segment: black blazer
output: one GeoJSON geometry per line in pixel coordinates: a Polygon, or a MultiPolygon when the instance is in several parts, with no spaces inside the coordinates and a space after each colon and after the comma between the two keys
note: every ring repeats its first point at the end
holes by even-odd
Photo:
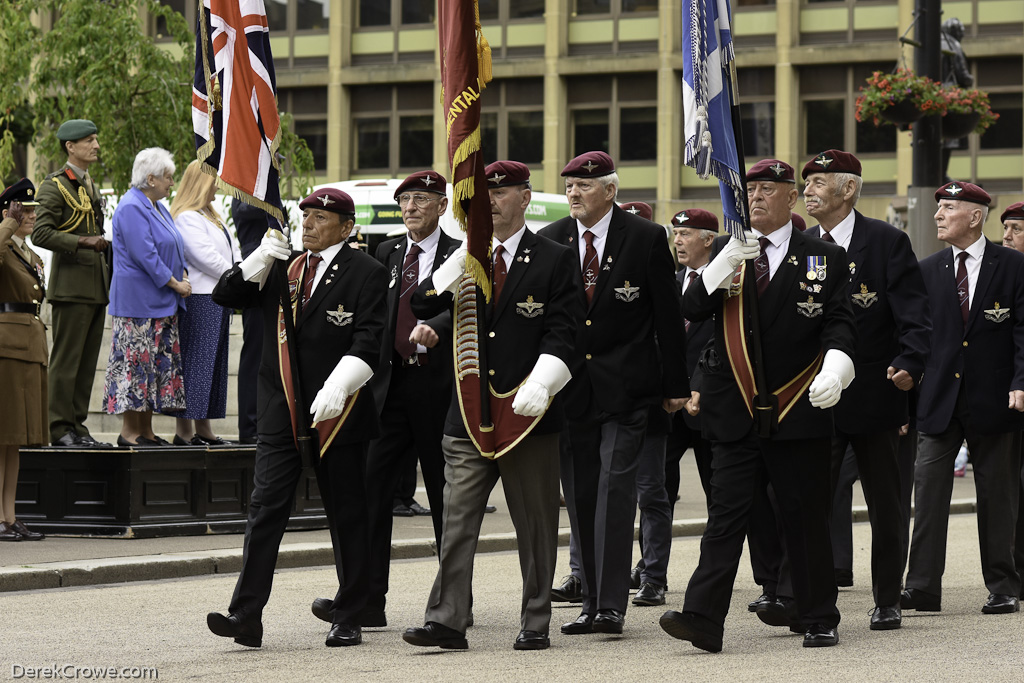
{"type": "MultiPolygon", "coordinates": [[[[853,358],[855,338],[854,318],[847,292],[849,277],[848,260],[842,248],[793,230],[787,254],[759,301],[759,312],[762,350],[768,389],[774,391],[787,384],[812,363],[819,352],[837,349],[853,358]],[[807,278],[809,256],[825,257],[826,278],[811,281],[807,278]],[[809,300],[823,304],[820,314],[809,316],[799,304],[809,300]],[[820,292],[807,291],[807,285],[821,285],[820,292]]],[[[683,296],[683,313],[689,320],[704,320],[715,315],[714,358],[718,360],[702,367],[701,402],[702,429],[705,437],[713,441],[730,442],[745,437],[751,428],[753,421],[743,401],[725,350],[722,318],[725,290],[716,290],[708,294],[700,276],[683,296]]],[[[805,391],[779,425],[779,429],[772,439],[783,440],[830,437],[834,434],[832,410],[812,407],[805,391]]],[[[714,240],[712,258],[719,253],[731,237],[727,235],[714,240]]]]}
{"type": "MultiPolygon", "coordinates": [[[[486,304],[486,334],[481,337],[486,343],[491,385],[498,394],[513,392],[529,375],[541,353],[558,357],[571,368],[577,321],[582,315],[583,290],[578,267],[573,271],[574,252],[533,233],[527,228],[522,237],[498,301],[486,304]]],[[[413,296],[412,309],[422,320],[452,309],[453,295],[448,291],[436,292],[431,278],[422,283],[413,296]]],[[[559,393],[533,432],[538,434],[559,432],[563,425],[563,391],[559,393]]],[[[445,425],[445,434],[460,437],[467,436],[455,390],[445,425]]]]}
{"type": "MultiPolygon", "coordinates": [[[[386,316],[385,294],[387,286],[386,271],[377,261],[355,248],[343,246],[329,265],[326,273],[301,312],[296,327],[303,400],[307,413],[314,398],[341,358],[346,355],[356,356],[373,368],[377,362],[386,316]],[[351,317],[337,316],[341,306],[351,317]]],[[[261,307],[263,314],[263,350],[257,385],[257,427],[260,438],[271,443],[286,443],[292,439],[290,416],[283,388],[278,357],[277,326],[283,264],[274,263],[262,291],[257,283],[245,281],[237,264],[222,275],[212,294],[214,302],[229,308],[261,307]]],[[[349,416],[335,439],[336,444],[367,440],[378,434],[377,412],[372,392],[364,389],[360,392],[349,416]]],[[[292,260],[304,257],[305,252],[293,254],[292,260]]]]}
{"type": "MultiPolygon", "coordinates": [[[[867,217],[855,211],[855,221],[847,254],[850,273],[849,294],[858,334],[854,358],[857,375],[834,410],[836,430],[849,434],[867,433],[900,427],[908,422],[908,392],[901,391],[885,376],[889,366],[908,371],[916,383],[920,383],[927,358],[931,322],[930,307],[918,261],[906,234],[885,222],[867,217]]],[[[806,235],[820,236],[820,225],[807,230],[806,235]]]]}
{"type": "MultiPolygon", "coordinates": [[[[686,368],[692,390],[700,392],[700,372],[698,368],[698,362],[704,348],[712,341],[714,334],[714,322],[710,319],[698,321],[690,321],[690,326],[686,332],[685,355],[686,368]]],[[[701,430],[700,414],[692,416],[685,410],[681,410],[676,414],[691,430],[701,430]]],[[[681,291],[687,272],[685,268],[675,273],[681,291]]]]}
{"type": "MultiPolygon", "coordinates": [[[[373,392],[378,410],[383,409],[391,378],[392,364],[395,357],[394,346],[398,304],[401,293],[401,274],[409,239],[407,235],[381,242],[374,257],[385,267],[388,277],[386,325],[374,376],[368,385],[373,392]]],[[[447,400],[452,380],[451,319],[450,311],[446,310],[423,321],[437,333],[440,339],[436,346],[427,350],[428,363],[424,371],[429,375],[431,385],[437,387],[441,400],[447,400]]],[[[438,227],[440,233],[433,262],[432,273],[462,243],[446,234],[438,227]]]]}
{"type": "Polygon", "coordinates": [[[1024,414],[1008,408],[1008,393],[1012,390],[1024,390],[1024,254],[986,240],[985,251],[965,331],[955,283],[956,268],[951,248],[946,248],[922,260],[920,265],[930,299],[932,315],[931,351],[919,393],[917,409],[917,428],[921,433],[936,434],[948,428],[959,392],[965,390],[969,414],[966,428],[977,434],[995,434],[1024,429],[1024,414]]]}
{"type": "Polygon", "coordinates": [[[614,206],[595,292],[588,308],[582,285],[576,220],[568,216],[540,230],[539,234],[569,247],[573,254],[572,276],[580,281],[580,302],[583,309],[571,369],[574,378],[567,389],[567,413],[570,419],[582,419],[594,410],[612,414],[628,412],[644,406],[659,405],[663,398],[689,398],[690,392],[684,357],[677,352],[685,343],[685,329],[679,303],[679,289],[664,227],[614,206]]]}

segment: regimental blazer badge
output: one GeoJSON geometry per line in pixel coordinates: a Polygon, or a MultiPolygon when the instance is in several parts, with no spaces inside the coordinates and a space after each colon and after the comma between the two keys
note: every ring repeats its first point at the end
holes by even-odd
{"type": "Polygon", "coordinates": [[[849,265],[850,276],[853,277],[856,273],[856,263],[852,261],[849,265]]]}
{"type": "Polygon", "coordinates": [[[544,303],[535,302],[532,295],[528,295],[526,302],[518,302],[516,305],[516,313],[524,317],[531,319],[543,315],[544,311],[543,312],[544,303]]]}
{"type": "Polygon", "coordinates": [[[343,305],[339,305],[336,311],[327,311],[327,321],[339,327],[343,327],[352,323],[354,314],[351,312],[345,312],[343,305]]]}
{"type": "Polygon", "coordinates": [[[800,289],[809,293],[817,294],[822,292],[823,287],[819,284],[810,284],[801,281],[799,284],[800,289]]]}
{"type": "Polygon", "coordinates": [[[625,280],[623,287],[614,288],[615,294],[615,298],[628,303],[636,300],[639,296],[639,287],[631,287],[630,280],[625,280]]]}
{"type": "Polygon", "coordinates": [[[798,261],[795,255],[789,255],[786,261],[788,265],[796,266],[798,265],[798,261]]]}
{"type": "Polygon", "coordinates": [[[826,260],[826,256],[807,256],[807,271],[806,276],[808,280],[815,281],[824,281],[827,275],[826,260]]]}
{"type": "Polygon", "coordinates": [[[865,309],[866,309],[878,301],[876,292],[869,292],[865,283],[861,283],[860,288],[860,293],[852,294],[853,303],[865,309]]]}
{"type": "Polygon", "coordinates": [[[813,297],[808,295],[807,302],[797,302],[797,312],[809,318],[813,318],[822,315],[823,311],[823,304],[814,302],[813,297]]]}
{"type": "Polygon", "coordinates": [[[984,316],[986,320],[997,323],[1001,323],[1008,319],[1011,311],[1011,309],[1005,308],[1001,308],[998,301],[994,303],[994,308],[990,309],[984,310],[984,316]]]}

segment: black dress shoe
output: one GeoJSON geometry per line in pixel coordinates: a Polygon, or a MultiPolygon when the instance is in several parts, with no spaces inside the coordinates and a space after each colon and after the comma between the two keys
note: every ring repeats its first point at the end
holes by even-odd
{"type": "Polygon", "coordinates": [[[23,540],[23,536],[4,521],[0,521],[0,542],[19,542],[23,540]]]}
{"type": "Polygon", "coordinates": [[[431,510],[424,507],[414,500],[408,506],[415,516],[431,516],[431,510]]]}
{"type": "Polygon", "coordinates": [[[407,506],[402,503],[397,503],[393,508],[393,516],[398,517],[412,517],[415,513],[407,506]]]}
{"type": "Polygon", "coordinates": [[[263,627],[259,618],[250,618],[237,614],[231,614],[227,616],[214,612],[207,614],[208,629],[216,635],[231,638],[238,644],[249,647],[260,647],[262,642],[263,627]]]}
{"type": "Polygon", "coordinates": [[[642,583],[641,578],[641,568],[637,566],[632,569],[630,576],[630,589],[636,590],[640,588],[642,583]]]}
{"type": "Polygon", "coordinates": [[[176,434],[175,434],[172,440],[172,444],[176,446],[183,446],[200,445],[195,443],[194,442],[196,437],[191,437],[188,441],[176,434]]]}
{"type": "Polygon", "coordinates": [[[407,629],[401,638],[411,645],[430,647],[435,646],[444,649],[468,649],[468,643],[464,634],[436,622],[426,622],[423,627],[412,627],[407,629]]]}
{"type": "Polygon", "coordinates": [[[216,436],[208,438],[197,433],[192,440],[193,445],[229,445],[234,443],[216,436]],[[201,443],[196,444],[197,439],[201,443]]]}
{"type": "Polygon", "coordinates": [[[748,612],[756,612],[759,606],[775,601],[777,599],[775,594],[766,592],[761,594],[758,598],[748,604],[748,612]]]}
{"type": "Polygon", "coordinates": [[[60,437],[52,442],[52,446],[65,448],[80,447],[77,435],[73,430],[68,430],[60,437]]]}
{"type": "Polygon", "coordinates": [[[613,634],[620,634],[623,632],[624,620],[624,613],[618,611],[613,609],[600,609],[594,619],[592,627],[594,632],[613,634]]]}
{"type": "MultiPolygon", "coordinates": [[[[152,441],[156,445],[162,447],[168,447],[172,445],[172,444],[161,437],[156,434],[154,440],[144,439],[147,441],[152,441]]],[[[142,441],[144,437],[140,437],[137,441],[142,441]]]]}
{"type": "Polygon", "coordinates": [[[158,442],[142,436],[137,437],[134,443],[119,435],[117,439],[117,447],[134,448],[150,448],[159,446],[158,442]]]}
{"type": "Polygon", "coordinates": [[[851,587],[854,585],[852,569],[844,569],[836,568],[834,571],[835,575],[835,579],[838,587],[851,587]]]}
{"type": "MultiPolygon", "coordinates": [[[[982,609],[983,613],[988,614],[1002,614],[1018,612],[1020,608],[1019,599],[1011,595],[999,594],[990,594],[987,601],[982,609]]],[[[15,522],[16,529],[18,522],[15,522]]]]}
{"type": "Polygon", "coordinates": [[[496,506],[488,504],[489,505],[485,505],[484,512],[487,513],[495,513],[497,510],[496,506]]]}
{"type": "Polygon", "coordinates": [[[354,646],[362,643],[360,626],[348,624],[334,624],[330,630],[325,643],[327,647],[354,646]]]}
{"type": "Polygon", "coordinates": [[[514,650],[538,650],[547,649],[550,645],[549,637],[545,634],[539,632],[527,630],[523,630],[518,635],[513,646],[514,650]]]}
{"type": "Polygon", "coordinates": [[[568,575],[559,586],[551,590],[551,598],[552,602],[582,603],[583,599],[582,588],[582,582],[580,578],[574,575],[568,575]]]}
{"type": "Polygon", "coordinates": [[[695,647],[713,653],[721,652],[722,648],[723,627],[713,622],[704,616],[689,612],[680,612],[671,610],[664,613],[658,622],[664,631],[675,638],[688,641],[695,647]]]}
{"type": "Polygon", "coordinates": [[[12,529],[19,534],[20,534],[23,540],[32,541],[39,541],[45,538],[44,534],[32,531],[20,520],[16,520],[10,527],[12,529]]]}
{"type": "Polygon", "coordinates": [[[333,601],[327,598],[316,598],[312,603],[311,608],[312,614],[322,621],[329,623],[333,623],[333,619],[331,615],[331,608],[333,601]]]}
{"type": "Polygon", "coordinates": [[[258,442],[258,438],[255,436],[245,436],[239,438],[239,443],[246,445],[253,445],[258,442]]]}
{"type": "Polygon", "coordinates": [[[836,628],[826,626],[818,624],[814,624],[809,626],[804,636],[803,647],[829,647],[837,645],[839,641],[838,634],[836,628]]]}
{"type": "Polygon", "coordinates": [[[901,628],[901,609],[899,605],[885,607],[877,607],[873,610],[870,621],[870,630],[892,630],[901,628]]]}
{"type": "MultiPolygon", "coordinates": [[[[757,607],[756,614],[761,621],[767,625],[781,627],[787,627],[791,626],[798,621],[798,616],[796,612],[796,605],[794,600],[787,598],[777,598],[774,601],[765,603],[757,607]]],[[[799,632],[804,632],[802,628],[799,632]]]]}
{"type": "Polygon", "coordinates": [[[638,606],[656,606],[665,604],[665,589],[658,585],[648,582],[644,582],[639,589],[632,600],[632,604],[638,606]]]}
{"type": "Polygon", "coordinates": [[[574,621],[563,624],[560,629],[560,632],[565,635],[570,635],[589,634],[594,632],[594,616],[586,613],[581,613],[579,617],[574,621]]]}
{"type": "Polygon", "coordinates": [[[900,607],[905,610],[910,609],[918,611],[941,611],[941,597],[924,592],[914,588],[910,588],[903,591],[901,595],[900,607]]]}
{"type": "Polygon", "coordinates": [[[91,448],[113,448],[112,444],[95,440],[90,434],[77,436],[77,443],[79,446],[91,448]]]}

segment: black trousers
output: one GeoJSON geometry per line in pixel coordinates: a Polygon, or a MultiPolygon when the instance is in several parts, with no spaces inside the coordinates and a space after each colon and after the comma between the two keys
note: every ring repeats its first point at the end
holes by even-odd
{"type": "Polygon", "coordinates": [[[791,570],[794,596],[801,623],[834,627],[840,622],[828,524],[830,500],[830,438],[777,441],[761,439],[752,431],[739,441],[727,443],[714,442],[714,470],[709,521],[701,542],[700,560],[686,590],[684,610],[702,615],[719,624],[725,622],[754,500],[766,479],[770,482],[775,494],[791,570]]]}
{"type": "Polygon", "coordinates": [[[262,310],[257,307],[243,309],[242,314],[243,335],[237,377],[238,431],[240,439],[250,439],[257,436],[256,413],[257,381],[260,361],[262,353],[262,337],[263,331],[262,310]]]}
{"type": "Polygon", "coordinates": [[[899,603],[901,590],[902,569],[900,532],[902,516],[900,505],[901,483],[898,457],[899,443],[898,427],[883,431],[864,434],[840,434],[832,440],[832,491],[835,496],[842,462],[848,447],[853,449],[868,510],[872,533],[871,568],[873,594],[876,606],[889,607],[899,603]]]}
{"type": "Polygon", "coordinates": [[[665,485],[670,505],[674,506],[679,493],[680,481],[680,462],[686,451],[692,448],[702,487],[709,504],[712,469],[712,451],[710,441],[702,437],[700,430],[691,429],[678,414],[672,421],[672,430],[668,435],[665,468],[665,485]]]}
{"type": "MultiPolygon", "coordinates": [[[[270,443],[261,436],[256,452],[254,482],[244,540],[242,567],[229,608],[231,614],[260,615],[270,596],[279,548],[291,512],[302,472],[301,458],[292,442],[270,443]]],[[[331,447],[326,455],[314,464],[317,482],[331,532],[337,574],[340,587],[332,607],[334,623],[358,624],[358,614],[366,604],[368,540],[364,472],[367,448],[365,441],[331,447]]]]}
{"type": "Polygon", "coordinates": [[[381,414],[381,436],[370,442],[366,468],[366,489],[368,505],[370,554],[368,607],[381,610],[385,608],[388,588],[393,522],[394,499],[404,475],[413,468],[418,457],[430,507],[436,544],[440,550],[443,518],[444,460],[442,445],[444,422],[451,396],[445,391],[443,398],[431,384],[427,369],[418,366],[410,367],[394,366],[388,393],[381,414]]]}
{"type": "Polygon", "coordinates": [[[571,421],[567,430],[570,448],[561,452],[572,458],[573,483],[565,492],[568,504],[571,494],[570,518],[575,517],[574,530],[577,534],[581,561],[584,598],[582,609],[583,613],[594,614],[599,610],[612,609],[625,613],[628,601],[634,525],[637,507],[636,480],[641,451],[645,438],[649,411],[647,406],[629,413],[597,416],[589,420],[571,421]]]}

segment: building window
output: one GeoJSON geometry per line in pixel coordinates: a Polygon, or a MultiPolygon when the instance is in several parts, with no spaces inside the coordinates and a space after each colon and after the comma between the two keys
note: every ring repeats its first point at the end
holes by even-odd
{"type": "Polygon", "coordinates": [[[813,66],[802,69],[800,75],[803,103],[804,138],[803,156],[809,157],[829,148],[846,150],[859,155],[890,155],[895,153],[897,145],[897,128],[887,125],[876,128],[871,121],[857,122],[854,116],[855,102],[866,79],[875,71],[888,71],[892,64],[861,64],[852,66],[836,65],[813,66]]]}
{"type": "MultiPolygon", "coordinates": [[[[393,26],[395,18],[402,25],[430,24],[434,22],[436,4],[435,0],[359,0],[358,7],[357,26],[373,28],[393,26]]],[[[481,18],[484,19],[484,8],[481,7],[481,18]]]]}
{"type": "Polygon", "coordinates": [[[740,98],[741,132],[745,154],[748,159],[759,158],[768,158],[774,155],[775,115],[775,79],[774,68],[745,68],[738,71],[737,82],[740,98]]]}
{"type": "Polygon", "coordinates": [[[644,73],[605,77],[582,77],[570,79],[568,93],[572,125],[572,149],[567,151],[570,157],[592,150],[606,150],[617,162],[652,163],[657,159],[657,88],[656,75],[644,73]]]}
{"type": "Polygon", "coordinates": [[[1024,83],[1024,68],[1020,58],[980,60],[975,64],[976,86],[989,93],[992,110],[999,114],[999,119],[979,139],[979,148],[983,150],[998,149],[1012,149],[1018,152],[1022,149],[1022,130],[1024,130],[1024,109],[1022,109],[1022,83],[1024,83]]]}
{"type": "Polygon", "coordinates": [[[433,165],[433,145],[434,125],[433,110],[434,94],[433,83],[410,83],[398,85],[389,84],[354,86],[351,90],[353,125],[352,161],[355,172],[365,175],[374,174],[386,177],[401,177],[433,165]]]}
{"type": "Polygon", "coordinates": [[[328,30],[329,26],[330,0],[298,0],[296,11],[296,30],[328,30]]]}
{"type": "MultiPolygon", "coordinates": [[[[184,0],[160,0],[160,4],[170,8],[184,17],[190,26],[195,26],[195,21],[196,3],[188,3],[184,0]]],[[[154,37],[158,39],[169,37],[166,22],[164,18],[159,16],[155,18],[153,33],[154,37]]]]}
{"type": "Polygon", "coordinates": [[[303,138],[311,150],[314,162],[314,170],[318,172],[326,172],[328,143],[327,134],[327,88],[292,88],[290,89],[279,89],[278,96],[279,106],[282,111],[291,113],[293,121],[293,130],[299,137],[303,138]]]}
{"type": "Polygon", "coordinates": [[[482,103],[481,131],[484,157],[487,164],[499,159],[511,159],[527,164],[543,162],[543,80],[538,78],[528,79],[511,79],[492,82],[484,92],[482,103]]]}
{"type": "Polygon", "coordinates": [[[402,5],[401,20],[402,24],[413,24],[432,23],[434,18],[434,10],[435,4],[434,0],[402,0],[401,5],[402,5]]]}
{"type": "Polygon", "coordinates": [[[388,117],[359,118],[355,123],[356,138],[355,142],[356,168],[361,170],[368,169],[383,169],[389,167],[390,149],[390,126],[388,117]]]}
{"type": "Polygon", "coordinates": [[[367,27],[386,26],[391,24],[391,0],[360,0],[358,5],[359,11],[358,22],[358,26],[363,27],[367,27]]]}
{"type": "Polygon", "coordinates": [[[272,32],[286,32],[288,29],[288,22],[287,18],[288,12],[288,0],[265,0],[265,8],[269,30],[272,32]]]}
{"type": "Polygon", "coordinates": [[[608,14],[615,15],[639,12],[657,13],[658,9],[658,0],[575,0],[575,15],[587,15],[608,14]]]}

